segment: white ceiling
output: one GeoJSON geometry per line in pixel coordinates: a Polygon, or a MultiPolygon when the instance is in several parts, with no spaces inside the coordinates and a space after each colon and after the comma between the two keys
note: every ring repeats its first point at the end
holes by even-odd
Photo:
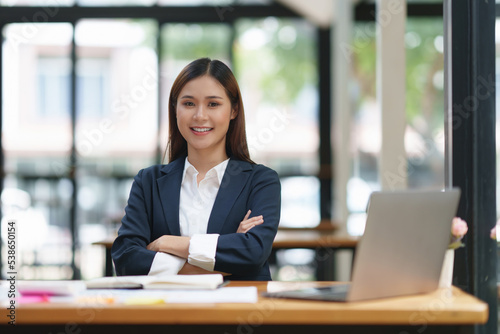
{"type": "Polygon", "coordinates": [[[314,24],[321,27],[326,28],[330,26],[334,20],[335,11],[334,9],[336,1],[349,1],[354,4],[358,2],[359,0],[289,0],[277,0],[277,1],[293,10],[301,15],[310,21],[314,24]]]}

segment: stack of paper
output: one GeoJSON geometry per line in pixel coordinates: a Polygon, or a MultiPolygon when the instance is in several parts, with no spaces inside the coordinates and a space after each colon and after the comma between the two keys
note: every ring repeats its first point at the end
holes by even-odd
{"type": "Polygon", "coordinates": [[[57,280],[18,280],[16,283],[17,289],[21,295],[26,296],[30,296],[41,295],[50,297],[51,296],[72,296],[77,295],[81,292],[85,290],[85,284],[81,281],[57,280]]]}
{"type": "Polygon", "coordinates": [[[258,300],[258,292],[256,287],[251,286],[249,287],[224,287],[213,290],[154,290],[132,289],[93,289],[87,290],[80,296],[82,300],[98,300],[101,304],[105,301],[111,300],[117,304],[137,305],[144,304],[198,303],[256,303],[258,300]]]}

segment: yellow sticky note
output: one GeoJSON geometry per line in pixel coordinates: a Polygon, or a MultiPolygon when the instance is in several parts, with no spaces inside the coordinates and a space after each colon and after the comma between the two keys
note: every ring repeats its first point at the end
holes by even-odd
{"type": "Polygon", "coordinates": [[[164,299],[160,298],[139,297],[138,297],[133,297],[135,298],[129,298],[125,301],[124,305],[148,305],[163,304],[165,303],[164,299]]]}
{"type": "Polygon", "coordinates": [[[76,301],[80,303],[93,304],[101,304],[99,305],[108,304],[113,304],[116,300],[112,297],[91,296],[90,296],[82,296],[84,297],[79,297],[76,301]]]}

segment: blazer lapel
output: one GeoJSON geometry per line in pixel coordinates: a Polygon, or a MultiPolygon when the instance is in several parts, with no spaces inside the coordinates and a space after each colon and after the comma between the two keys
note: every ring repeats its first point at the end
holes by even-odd
{"type": "Polygon", "coordinates": [[[163,167],[162,171],[165,175],[157,179],[158,190],[161,204],[169,231],[173,235],[180,236],[179,209],[180,193],[183,169],[184,169],[185,158],[179,158],[163,167]]]}
{"type": "Polygon", "coordinates": [[[225,172],[213,207],[211,213],[208,224],[207,233],[218,233],[221,231],[227,217],[238,196],[247,182],[250,175],[250,171],[252,170],[250,163],[231,159],[229,162],[225,172]]]}

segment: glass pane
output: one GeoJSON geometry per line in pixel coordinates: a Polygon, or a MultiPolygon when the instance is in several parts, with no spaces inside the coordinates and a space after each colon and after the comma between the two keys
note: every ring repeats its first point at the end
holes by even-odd
{"type": "Polygon", "coordinates": [[[252,158],[259,163],[263,163],[275,169],[282,175],[315,175],[318,170],[317,150],[319,146],[317,73],[315,28],[303,20],[281,19],[270,17],[262,20],[239,20],[236,24],[236,39],[234,48],[235,66],[245,106],[249,147],[252,158]]]}
{"type": "Polygon", "coordinates": [[[78,252],[82,277],[85,279],[103,276],[105,265],[105,251],[102,246],[92,245],[96,242],[114,238],[119,228],[129,194],[133,179],[132,176],[128,177],[102,177],[98,175],[85,175],[78,178],[77,206],[78,208],[78,236],[79,248],[78,252]]]}
{"type": "Polygon", "coordinates": [[[119,222],[123,215],[132,179],[139,170],[155,163],[157,157],[158,135],[158,77],[156,45],[157,27],[155,22],[148,20],[83,20],[77,23],[75,34],[77,59],[76,66],[76,106],[77,110],[76,143],[78,161],[77,178],[77,218],[81,273],[84,279],[103,275],[103,263],[96,264],[96,258],[103,259],[103,248],[91,244],[115,235],[119,222]]]}
{"type": "Polygon", "coordinates": [[[77,62],[76,67],[77,78],[76,87],[77,124],[76,133],[76,148],[81,160],[89,170],[98,168],[126,173],[136,171],[138,166],[143,166],[154,161],[157,148],[157,58],[155,48],[156,25],[151,21],[99,20],[82,20],[76,27],[77,62]]]}
{"type": "Polygon", "coordinates": [[[317,66],[315,28],[303,20],[270,18],[254,20],[244,19],[236,21],[236,36],[234,48],[235,67],[245,105],[248,143],[251,156],[255,162],[264,164],[276,170],[282,178],[282,210],[280,226],[303,227],[311,227],[319,224],[319,180],[311,175],[317,176],[319,139],[318,116],[317,66]]]}
{"type": "Polygon", "coordinates": [[[18,243],[19,247],[19,278],[59,279],[72,277],[71,258],[70,208],[73,189],[71,181],[67,177],[71,147],[70,90],[70,76],[71,70],[70,55],[72,28],[71,24],[38,24],[35,31],[32,24],[11,24],[6,26],[2,32],[4,38],[2,72],[3,90],[2,94],[3,112],[3,122],[2,127],[6,174],[2,196],[2,227],[4,232],[7,219],[16,219],[19,227],[18,243]]]}
{"type": "MultiPolygon", "coordinates": [[[[405,134],[405,146],[407,154],[408,174],[408,188],[444,188],[444,100],[443,85],[444,81],[443,68],[443,20],[438,18],[426,19],[408,18],[405,38],[406,50],[406,75],[407,87],[406,94],[407,126],[405,134]]],[[[378,178],[378,163],[381,140],[380,125],[381,119],[376,100],[376,44],[374,23],[359,23],[354,26],[353,49],[353,71],[357,104],[353,120],[352,143],[354,148],[352,176],[347,186],[348,206],[351,215],[347,224],[349,233],[359,235],[364,232],[365,212],[370,192],[381,189],[378,178]]]]}
{"type": "Polygon", "coordinates": [[[319,204],[320,183],[318,178],[310,176],[301,176],[297,177],[289,177],[281,178],[281,190],[282,210],[280,222],[280,227],[312,227],[317,226],[321,218],[319,204]]]}
{"type": "Polygon", "coordinates": [[[355,106],[352,121],[351,142],[352,148],[352,173],[347,185],[347,206],[350,213],[347,224],[347,232],[354,235],[360,235],[364,232],[365,217],[364,213],[371,192],[380,188],[378,177],[378,159],[381,142],[381,119],[376,99],[376,56],[375,23],[371,22],[354,24],[352,48],[352,68],[355,106]]]}
{"type": "Polygon", "coordinates": [[[150,6],[155,4],[157,0],[77,0],[78,4],[78,5],[83,6],[150,6]]]}
{"type": "Polygon", "coordinates": [[[420,19],[410,18],[407,24],[407,31],[405,36],[407,69],[407,110],[408,124],[405,136],[405,144],[408,162],[408,182],[410,188],[434,188],[438,189],[444,187],[444,105],[443,20],[438,18],[428,19],[420,19]]]}
{"type": "Polygon", "coordinates": [[[38,22],[47,22],[47,17],[52,17],[58,13],[56,7],[69,6],[73,6],[76,0],[58,0],[53,2],[45,0],[0,0],[0,6],[39,6],[43,7],[43,10],[37,14],[37,20],[32,20],[38,22]]]}

